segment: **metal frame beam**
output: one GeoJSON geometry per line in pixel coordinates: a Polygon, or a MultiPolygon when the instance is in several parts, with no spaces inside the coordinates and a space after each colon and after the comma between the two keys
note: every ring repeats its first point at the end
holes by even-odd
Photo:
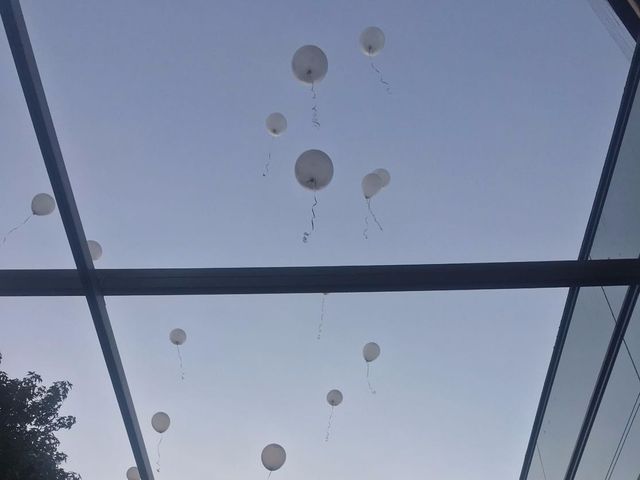
{"type": "MultiPolygon", "coordinates": [[[[92,271],[97,290],[104,296],[144,295],[275,294],[359,292],[383,292],[461,290],[548,288],[588,286],[632,285],[640,283],[640,259],[617,259],[615,260],[523,262],[458,264],[306,267],[148,269],[108,269],[92,271]]],[[[72,296],[85,295],[85,286],[81,277],[75,270],[0,270],[0,296],[72,296]]]]}
{"type": "Polygon", "coordinates": [[[607,0],[607,1],[613,10],[630,34],[634,40],[640,36],[640,7],[636,0],[607,0]]]}
{"type": "Polygon", "coordinates": [[[99,341],[138,468],[143,480],[153,480],[153,474],[145,447],[132,400],[104,301],[95,272],[78,211],[51,116],[21,8],[18,0],[0,0],[0,13],[34,128],[67,236],[77,268],[77,280],[87,301],[99,341]]]}

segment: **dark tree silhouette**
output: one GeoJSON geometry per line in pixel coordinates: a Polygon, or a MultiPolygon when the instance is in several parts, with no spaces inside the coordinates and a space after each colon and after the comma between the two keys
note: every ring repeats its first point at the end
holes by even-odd
{"type": "MultiPolygon", "coordinates": [[[[0,480],[77,480],[81,478],[78,474],[64,471],[60,465],[67,460],[67,455],[58,451],[59,441],[54,434],[59,430],[72,428],[76,420],[74,416],[59,416],[58,412],[72,385],[67,381],[57,381],[48,387],[42,386],[42,378],[34,372],[29,372],[24,379],[12,379],[4,372],[0,370],[0,480]]],[[[3,357],[0,353],[0,364],[3,357]]]]}

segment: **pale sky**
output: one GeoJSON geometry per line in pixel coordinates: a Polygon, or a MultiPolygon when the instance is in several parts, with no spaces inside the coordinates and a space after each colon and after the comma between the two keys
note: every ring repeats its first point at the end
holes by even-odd
{"type": "MultiPolygon", "coordinates": [[[[371,1],[97,2],[24,0],[23,9],[87,236],[101,242],[105,253],[97,268],[328,265],[572,259],[577,256],[622,94],[628,61],[585,0],[520,2],[371,1]],[[300,240],[309,223],[312,195],[295,182],[292,167],[298,155],[309,148],[319,148],[331,156],[336,171],[332,183],[318,195],[316,230],[307,245],[300,240]],[[329,73],[316,87],[321,129],[311,126],[311,92],[291,76],[290,59],[296,48],[317,43],[329,57],[329,73]],[[370,230],[369,241],[362,237],[366,205],[360,191],[360,178],[379,166],[391,171],[391,184],[371,201],[385,232],[370,230]],[[394,91],[388,96],[357,47],[358,33],[369,24],[383,28],[388,41],[375,61],[394,91]],[[286,114],[290,128],[274,142],[270,176],[261,177],[270,142],[263,119],[274,110],[286,114]]],[[[316,341],[321,295],[109,298],[107,303],[152,463],[156,461],[157,436],[149,424],[153,412],[164,409],[173,420],[162,444],[161,478],[267,478],[258,458],[262,447],[275,441],[287,449],[287,462],[272,480],[427,478],[508,479],[519,473],[566,294],[561,290],[328,295],[323,338],[316,341]],[[383,353],[371,368],[377,395],[368,393],[361,350],[366,341],[379,342],[383,353]],[[183,351],[186,379],[181,382],[177,355],[167,336],[174,326],[188,331],[183,351]],[[336,408],[330,441],[323,442],[330,410],[324,396],[333,387],[342,390],[345,402],[336,408]]],[[[68,466],[90,480],[121,479],[133,460],[86,304],[82,298],[1,298],[0,305],[2,368],[15,377],[35,369],[48,382],[68,378],[74,385],[63,412],[77,416],[77,425],[62,437],[62,450],[70,455],[68,466]]],[[[26,217],[33,194],[51,191],[6,40],[0,38],[0,226],[6,231],[26,217]]],[[[57,210],[53,216],[32,219],[0,248],[0,268],[73,268],[73,263],[57,210]]]]}

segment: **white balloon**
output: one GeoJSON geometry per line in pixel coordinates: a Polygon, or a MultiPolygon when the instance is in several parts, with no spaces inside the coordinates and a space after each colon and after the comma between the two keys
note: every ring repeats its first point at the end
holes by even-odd
{"type": "Polygon", "coordinates": [[[319,150],[312,149],[306,151],[299,156],[296,162],[294,171],[296,178],[301,185],[306,188],[315,191],[320,190],[328,185],[332,179],[334,171],[333,164],[329,156],[325,153],[319,150]]]}
{"type": "Polygon", "coordinates": [[[179,328],[175,328],[177,329],[173,329],[170,333],[170,341],[175,345],[181,345],[185,343],[187,338],[186,332],[179,328]]]}
{"type": "Polygon", "coordinates": [[[33,197],[31,204],[31,209],[33,214],[39,216],[43,216],[51,214],[55,209],[56,204],[54,198],[48,194],[44,193],[39,193],[33,197]]]}
{"type": "Polygon", "coordinates": [[[137,467],[131,467],[127,470],[126,474],[126,478],[129,480],[140,480],[141,478],[138,470],[137,467]]]}
{"type": "Polygon", "coordinates": [[[282,467],[285,462],[286,458],[286,453],[283,447],[277,444],[268,444],[263,450],[261,455],[261,459],[264,466],[267,470],[272,471],[277,470],[282,467]]]}
{"type": "Polygon", "coordinates": [[[153,415],[151,422],[153,429],[159,433],[164,433],[169,428],[170,424],[170,419],[168,415],[164,412],[158,412],[153,415]]]}
{"type": "Polygon", "coordinates": [[[369,199],[375,195],[383,187],[384,183],[383,179],[375,173],[370,173],[365,175],[361,183],[363,193],[365,198],[369,199]]]}
{"type": "Polygon", "coordinates": [[[343,396],[341,392],[339,390],[335,389],[330,391],[329,391],[327,395],[327,401],[330,405],[334,407],[339,405],[343,400],[343,396]]]}
{"type": "Polygon", "coordinates": [[[374,26],[370,26],[363,31],[360,36],[360,43],[363,53],[369,56],[375,56],[383,49],[385,42],[385,36],[383,32],[380,28],[374,26]]]}
{"type": "Polygon", "coordinates": [[[302,82],[306,84],[311,84],[316,83],[323,79],[328,70],[328,60],[324,52],[318,47],[314,45],[306,45],[298,49],[294,54],[292,61],[292,70],[295,77],[302,82]]]}
{"type": "Polygon", "coordinates": [[[103,251],[101,245],[96,241],[92,240],[88,240],[87,243],[90,253],[92,260],[95,261],[99,260],[101,258],[103,251]]]}
{"type": "Polygon", "coordinates": [[[380,349],[379,345],[374,342],[370,342],[365,345],[363,349],[363,356],[366,362],[371,362],[377,359],[380,354],[380,349]]]}
{"type": "Polygon", "coordinates": [[[383,188],[387,186],[390,182],[391,176],[390,178],[390,174],[386,169],[380,168],[375,170],[371,173],[374,173],[378,175],[383,181],[383,188]]]}
{"type": "Polygon", "coordinates": [[[265,120],[265,124],[268,131],[272,136],[276,137],[282,134],[286,130],[287,126],[287,121],[284,115],[278,112],[274,112],[269,115],[265,120]]]}

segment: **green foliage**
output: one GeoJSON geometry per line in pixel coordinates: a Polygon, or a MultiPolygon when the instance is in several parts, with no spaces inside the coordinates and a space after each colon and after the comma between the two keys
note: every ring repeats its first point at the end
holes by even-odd
{"type": "Polygon", "coordinates": [[[76,419],[72,416],[59,416],[58,412],[72,385],[67,381],[58,381],[47,387],[43,386],[41,377],[34,372],[29,372],[24,379],[10,379],[5,372],[0,371],[0,480],[77,480],[81,478],[78,474],[64,471],[60,466],[67,459],[67,455],[58,451],[59,442],[54,433],[62,429],[70,429],[75,423],[76,419]]]}

